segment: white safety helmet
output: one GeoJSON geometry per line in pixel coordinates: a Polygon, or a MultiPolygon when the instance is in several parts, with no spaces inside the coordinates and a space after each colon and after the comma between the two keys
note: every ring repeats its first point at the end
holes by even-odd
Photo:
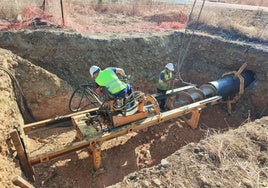
{"type": "Polygon", "coordinates": [[[169,69],[170,71],[174,71],[174,67],[172,63],[167,63],[169,64],[166,64],[165,68],[169,69]]]}
{"type": "Polygon", "coordinates": [[[89,72],[92,77],[93,77],[93,75],[96,71],[100,70],[100,67],[99,67],[95,65],[94,65],[90,67],[89,72]]]}

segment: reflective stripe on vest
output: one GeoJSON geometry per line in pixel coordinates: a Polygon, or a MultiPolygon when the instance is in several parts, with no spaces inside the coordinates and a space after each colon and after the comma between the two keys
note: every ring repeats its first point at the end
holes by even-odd
{"type": "MultiPolygon", "coordinates": [[[[159,78],[157,86],[158,89],[163,90],[168,90],[169,88],[169,82],[165,82],[159,78]]],[[[171,78],[172,78],[172,72],[169,73],[169,74],[164,70],[159,74],[163,73],[164,74],[164,78],[165,80],[171,78]]]]}
{"type": "Polygon", "coordinates": [[[111,94],[115,94],[126,88],[126,84],[118,79],[117,75],[111,69],[107,68],[104,70],[99,72],[97,77],[96,77],[95,81],[99,86],[103,86],[107,88],[107,89],[111,94]]]}

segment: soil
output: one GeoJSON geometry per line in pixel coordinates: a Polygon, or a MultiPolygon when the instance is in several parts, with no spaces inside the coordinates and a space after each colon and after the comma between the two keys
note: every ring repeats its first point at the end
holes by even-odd
{"type": "MultiPolygon", "coordinates": [[[[244,108],[243,102],[238,102],[231,116],[226,111],[226,106],[222,104],[207,107],[202,111],[198,129],[193,129],[187,125],[182,116],[166,122],[157,124],[141,131],[121,136],[105,142],[101,145],[102,155],[102,168],[98,171],[94,171],[90,152],[86,149],[70,153],[50,161],[36,165],[34,167],[36,181],[31,183],[35,187],[156,187],[268,187],[268,117],[253,121],[250,116],[250,111],[238,109],[244,108]]],[[[17,174],[27,180],[22,172],[14,148],[10,146],[9,132],[13,130],[14,126],[18,128],[24,125],[24,121],[16,100],[16,85],[13,78],[5,70],[0,72],[1,107],[0,146],[0,187],[15,187],[12,180],[17,174]]],[[[51,98],[50,108],[58,105],[54,102],[59,100],[56,96],[60,94],[67,94],[59,99],[66,103],[71,92],[70,86],[55,75],[4,49],[0,49],[1,66],[13,71],[17,79],[27,78],[27,82],[19,82],[25,88],[36,87],[42,94],[46,91],[53,91],[46,94],[51,98]],[[35,86],[36,83],[44,83],[44,85],[35,86]],[[30,72],[35,74],[26,74],[30,72]]],[[[71,124],[65,124],[48,129],[46,128],[29,135],[29,151],[39,153],[47,152],[56,148],[65,146],[76,141],[75,132],[71,124]]],[[[43,104],[41,95],[37,106],[43,104]]],[[[193,74],[191,80],[199,80],[193,74]]],[[[44,109],[44,113],[49,114],[49,110],[44,109]]]]}

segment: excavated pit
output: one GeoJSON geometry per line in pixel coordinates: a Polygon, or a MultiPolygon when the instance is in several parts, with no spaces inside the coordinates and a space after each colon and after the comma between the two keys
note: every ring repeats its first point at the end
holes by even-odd
{"type": "MultiPolygon", "coordinates": [[[[161,159],[165,158],[189,143],[196,142],[203,138],[212,130],[221,132],[241,125],[250,118],[255,119],[267,116],[268,80],[267,76],[268,68],[268,50],[266,45],[244,43],[240,41],[227,41],[221,37],[198,34],[194,36],[189,50],[185,52],[184,50],[190,36],[186,36],[181,32],[174,32],[158,34],[124,34],[119,36],[111,34],[83,36],[80,34],[59,30],[48,31],[38,30],[30,31],[26,30],[22,31],[0,33],[0,47],[11,51],[22,58],[12,58],[19,62],[11,66],[26,98],[28,106],[37,121],[70,113],[68,107],[68,101],[73,90],[80,84],[91,82],[88,71],[89,67],[94,64],[104,68],[110,66],[122,67],[132,78],[132,84],[135,90],[139,90],[149,94],[156,93],[155,85],[159,73],[167,62],[173,62],[176,66],[181,54],[187,54],[180,71],[181,78],[186,82],[199,85],[219,79],[223,73],[238,70],[244,62],[248,63],[246,68],[256,73],[256,81],[247,88],[241,98],[233,107],[232,115],[227,114],[226,104],[220,104],[208,107],[202,111],[198,129],[193,130],[184,123],[179,118],[151,127],[147,130],[114,139],[103,144],[103,164],[107,173],[94,176],[90,156],[86,151],[75,152],[46,163],[34,166],[36,177],[34,185],[38,187],[42,186],[49,187],[58,186],[71,187],[75,186],[82,187],[90,183],[91,187],[99,187],[111,185],[120,182],[128,174],[142,168],[156,165],[160,163],[161,159]],[[145,153],[150,149],[150,154],[145,153]]],[[[69,126],[55,131],[60,140],[52,133],[52,138],[46,136],[47,132],[42,134],[42,139],[55,140],[55,145],[64,145],[73,133],[69,126]]],[[[176,87],[186,86],[181,81],[176,87]]]]}
{"type": "MultiPolygon", "coordinates": [[[[181,56],[187,53],[180,72],[183,81],[199,85],[215,80],[219,79],[223,73],[237,70],[243,63],[247,63],[247,69],[251,70],[256,73],[257,80],[245,94],[243,98],[243,104],[251,107],[251,112],[254,117],[258,118],[266,115],[268,111],[266,98],[267,96],[267,46],[262,46],[259,44],[254,44],[244,43],[240,41],[228,41],[220,37],[198,34],[193,37],[189,50],[185,53],[185,47],[188,43],[190,36],[184,36],[184,33],[178,32],[173,32],[161,34],[122,34],[119,36],[111,34],[84,36],[74,33],[54,30],[50,31],[36,30],[32,31],[2,32],[0,36],[1,43],[0,47],[11,50],[15,54],[29,61],[34,65],[38,66],[55,75],[72,87],[75,88],[80,84],[91,82],[88,72],[89,67],[94,64],[104,68],[110,66],[116,66],[124,68],[128,74],[132,76],[132,84],[135,90],[140,90],[146,93],[155,93],[155,84],[159,73],[167,62],[173,62],[176,66],[180,55],[181,56]]],[[[49,100],[43,100],[36,105],[37,95],[40,95],[45,98],[56,98],[55,101],[61,99],[62,93],[53,92],[51,87],[45,91],[33,91],[29,86],[22,75],[17,75],[25,94],[31,108],[37,119],[46,119],[56,114],[61,115],[68,112],[64,98],[61,104],[58,103],[49,109],[43,108],[40,106],[48,106],[39,103],[45,103],[49,100]]],[[[45,86],[44,80],[39,80],[45,86]]],[[[38,76],[42,73],[34,73],[38,76]]],[[[177,87],[185,85],[181,83],[177,87]]]]}

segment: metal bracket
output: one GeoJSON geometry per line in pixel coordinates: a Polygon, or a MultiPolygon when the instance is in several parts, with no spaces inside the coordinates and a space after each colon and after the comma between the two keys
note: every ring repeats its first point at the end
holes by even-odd
{"type": "Polygon", "coordinates": [[[239,70],[235,72],[236,71],[234,71],[227,73],[223,74],[223,76],[229,75],[230,74],[234,74],[234,76],[238,77],[239,81],[240,79],[239,93],[231,100],[228,99],[226,103],[227,103],[227,108],[228,114],[231,114],[232,108],[231,104],[236,103],[241,96],[244,92],[244,79],[241,75],[241,74],[246,67],[247,65],[247,63],[244,63],[239,69],[239,70]]]}

